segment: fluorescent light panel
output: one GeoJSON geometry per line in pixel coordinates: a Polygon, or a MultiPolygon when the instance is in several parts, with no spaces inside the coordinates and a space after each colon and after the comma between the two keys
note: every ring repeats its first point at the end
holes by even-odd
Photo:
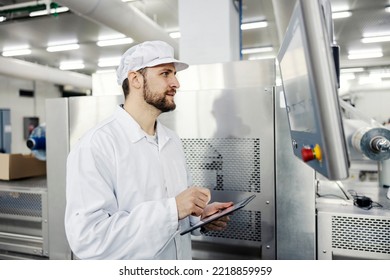
{"type": "Polygon", "coordinates": [[[274,59],[275,57],[275,55],[267,55],[265,56],[251,56],[247,59],[250,60],[261,60],[270,59],[274,59]]]}
{"type": "Polygon", "coordinates": [[[353,51],[349,51],[348,54],[348,59],[352,60],[355,59],[359,59],[376,58],[383,57],[383,53],[382,50],[378,49],[375,49],[371,50],[367,50],[353,51]]]}
{"type": "Polygon", "coordinates": [[[105,58],[99,59],[98,64],[99,67],[107,67],[118,66],[120,63],[121,57],[115,57],[113,58],[105,58]]]}
{"type": "Polygon", "coordinates": [[[119,34],[113,34],[109,35],[99,36],[98,41],[112,40],[115,39],[125,38],[126,36],[123,34],[117,33],[119,34]]]}
{"type": "Polygon", "coordinates": [[[132,38],[128,37],[124,38],[112,39],[106,40],[102,40],[97,42],[96,44],[100,47],[111,46],[115,45],[119,45],[130,44],[134,42],[134,40],[132,38]]]}
{"type": "Polygon", "coordinates": [[[0,22],[2,22],[6,21],[6,17],[2,16],[0,16],[0,22]]]}
{"type": "Polygon", "coordinates": [[[268,26],[268,22],[266,21],[259,21],[255,22],[250,22],[241,24],[241,30],[248,30],[252,29],[263,28],[268,26]]]}
{"type": "Polygon", "coordinates": [[[332,19],[337,19],[350,17],[352,14],[352,12],[350,11],[340,11],[338,12],[333,12],[332,15],[332,19]]]}
{"type": "Polygon", "coordinates": [[[116,69],[100,69],[95,72],[97,74],[111,73],[115,73],[116,71],[116,69]]]}
{"type": "Polygon", "coordinates": [[[2,56],[9,57],[13,56],[17,56],[28,55],[32,53],[31,49],[16,49],[12,50],[5,50],[2,52],[2,56]]]}
{"type": "Polygon", "coordinates": [[[79,49],[79,44],[73,43],[75,44],[58,45],[46,47],[48,48],[46,50],[49,52],[54,52],[65,51],[79,49]]]}
{"type": "MultiPolygon", "coordinates": [[[[50,14],[59,13],[61,13],[69,11],[69,8],[67,7],[61,7],[54,9],[50,9],[50,14]]],[[[47,9],[44,10],[36,11],[30,13],[29,16],[32,17],[47,15],[48,13],[47,9]]]]}
{"type": "Polygon", "coordinates": [[[360,67],[356,67],[354,68],[344,68],[340,69],[340,73],[350,73],[363,72],[364,70],[364,68],[360,67]]]}
{"type": "Polygon", "coordinates": [[[385,9],[385,11],[390,13],[390,6],[387,6],[385,9]]]}
{"type": "Polygon", "coordinates": [[[361,41],[363,43],[371,43],[386,42],[390,41],[390,35],[386,35],[388,36],[380,36],[366,37],[362,38],[361,41]]]}
{"type": "Polygon", "coordinates": [[[257,47],[259,48],[254,48],[242,49],[241,53],[244,54],[250,54],[257,53],[268,52],[273,51],[273,47],[257,47]]]}
{"type": "Polygon", "coordinates": [[[85,68],[84,62],[80,60],[76,61],[67,61],[61,62],[59,68],[62,70],[74,70],[81,69],[85,68]]]}

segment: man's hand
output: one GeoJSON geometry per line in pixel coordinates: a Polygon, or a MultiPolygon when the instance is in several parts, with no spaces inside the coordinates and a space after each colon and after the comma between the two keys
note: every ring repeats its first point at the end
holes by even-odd
{"type": "Polygon", "coordinates": [[[194,186],[185,190],[179,194],[175,197],[178,213],[179,220],[184,218],[190,215],[199,216],[203,213],[203,211],[207,204],[210,200],[211,195],[209,189],[202,187],[194,186]]]}
{"type": "MultiPolygon", "coordinates": [[[[215,202],[206,206],[202,214],[201,219],[203,219],[211,215],[220,211],[233,205],[233,202],[227,202],[223,203],[219,202],[215,202]]],[[[230,219],[228,215],[220,218],[212,222],[205,225],[204,226],[205,229],[208,230],[220,231],[225,229],[227,226],[228,221],[230,221],[230,219]]]]}

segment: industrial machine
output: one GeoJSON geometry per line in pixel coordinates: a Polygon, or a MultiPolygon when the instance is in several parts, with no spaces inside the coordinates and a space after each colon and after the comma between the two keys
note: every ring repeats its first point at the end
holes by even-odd
{"type": "MultiPolygon", "coordinates": [[[[333,34],[327,27],[324,6],[320,5],[320,1],[298,0],[296,4],[278,56],[289,126],[292,151],[299,160],[315,170],[314,188],[316,193],[317,250],[316,259],[390,259],[390,239],[389,234],[390,204],[386,194],[390,193],[389,186],[390,131],[371,120],[360,116],[353,107],[339,99],[337,89],[338,84],[337,80],[338,64],[332,52],[333,34]],[[359,183],[348,174],[356,168],[356,163],[367,160],[378,161],[378,180],[373,183],[359,183]],[[342,109],[345,120],[342,120],[342,109]]],[[[294,258],[293,252],[280,252],[283,258],[294,258]]],[[[299,205],[302,200],[293,194],[291,198],[299,205]]],[[[281,218],[288,214],[283,211],[281,218]]]]}

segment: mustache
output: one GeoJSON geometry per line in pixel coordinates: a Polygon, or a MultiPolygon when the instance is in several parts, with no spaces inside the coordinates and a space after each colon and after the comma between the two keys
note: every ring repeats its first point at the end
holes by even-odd
{"type": "Polygon", "coordinates": [[[167,90],[165,93],[165,95],[175,95],[177,91],[174,89],[172,90],[167,90]]]}

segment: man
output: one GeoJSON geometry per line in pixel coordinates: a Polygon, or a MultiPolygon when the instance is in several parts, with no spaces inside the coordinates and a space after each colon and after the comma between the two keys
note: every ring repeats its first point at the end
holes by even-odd
{"type": "MultiPolygon", "coordinates": [[[[67,201],[65,217],[66,234],[71,248],[77,257],[83,259],[191,259],[191,239],[189,234],[181,236],[179,232],[200,219],[232,205],[232,203],[208,203],[210,199],[210,192],[207,188],[193,186],[187,169],[181,141],[175,133],[160,123],[156,118],[161,114],[175,109],[174,97],[179,86],[175,72],[186,69],[188,65],[175,59],[172,46],[160,41],[150,41],[132,47],[124,53],[117,71],[118,82],[124,90],[125,100],[123,105],[119,106],[113,115],[88,132],[70,152],[67,164],[67,201]]],[[[206,230],[221,230],[226,227],[227,217],[210,224],[206,230]]]]}

